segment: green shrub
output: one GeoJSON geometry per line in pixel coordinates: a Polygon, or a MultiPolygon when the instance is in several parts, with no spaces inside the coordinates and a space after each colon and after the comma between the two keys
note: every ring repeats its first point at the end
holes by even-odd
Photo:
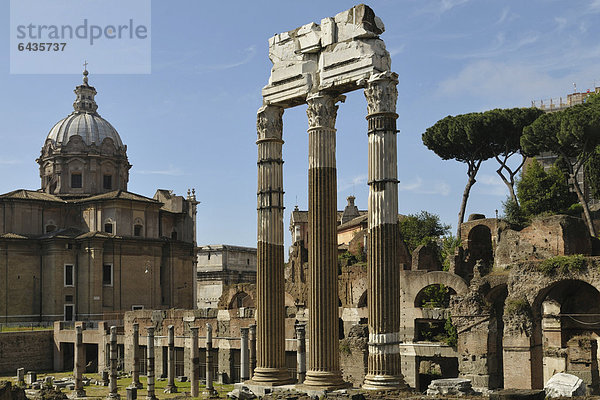
{"type": "Polygon", "coordinates": [[[455,347],[457,346],[457,338],[458,340],[457,330],[455,326],[452,321],[451,317],[449,316],[445,323],[445,324],[444,328],[447,334],[447,336],[445,340],[444,340],[446,344],[450,346],[455,347]]]}
{"type": "Polygon", "coordinates": [[[586,260],[584,256],[580,254],[564,256],[558,256],[547,259],[538,264],[537,269],[545,275],[548,276],[553,275],[558,272],[565,274],[568,273],[574,273],[582,271],[586,268],[586,260]]]}

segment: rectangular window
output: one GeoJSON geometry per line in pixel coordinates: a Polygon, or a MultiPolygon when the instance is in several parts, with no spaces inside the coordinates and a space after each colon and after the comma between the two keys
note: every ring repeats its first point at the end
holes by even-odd
{"type": "Polygon", "coordinates": [[[113,227],[112,223],[106,223],[104,226],[104,231],[107,233],[113,233],[113,227]]]}
{"type": "Polygon", "coordinates": [[[82,188],[82,177],[81,173],[71,173],[71,188],[82,188]]]}
{"type": "Polygon", "coordinates": [[[64,286],[69,287],[75,286],[74,285],[74,266],[72,265],[64,265],[64,286]]]}
{"type": "Polygon", "coordinates": [[[113,266],[110,264],[104,264],[103,269],[103,285],[106,286],[112,286],[113,284],[113,266]]]}
{"type": "Polygon", "coordinates": [[[134,236],[138,237],[141,236],[142,229],[142,225],[135,225],[134,228],[134,236]]]}
{"type": "Polygon", "coordinates": [[[132,305],[132,311],[141,310],[145,309],[144,308],[144,305],[132,305]]]}
{"type": "Polygon", "coordinates": [[[103,180],[103,185],[104,189],[108,189],[108,190],[112,189],[112,176],[110,175],[104,175],[103,180]]]}
{"type": "Polygon", "coordinates": [[[72,304],[65,304],[64,307],[64,320],[67,321],[73,321],[74,319],[74,305],[72,304]]]}

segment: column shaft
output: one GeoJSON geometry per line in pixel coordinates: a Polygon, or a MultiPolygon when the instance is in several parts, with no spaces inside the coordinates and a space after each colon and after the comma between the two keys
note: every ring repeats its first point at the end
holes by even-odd
{"type": "Polygon", "coordinates": [[[141,389],[143,385],[141,383],[139,379],[139,351],[140,353],[139,346],[139,323],[133,323],[133,334],[132,338],[133,354],[132,382],[130,386],[139,389],[141,389]]]}
{"type": "Polygon", "coordinates": [[[175,384],[175,350],[174,346],[175,344],[174,329],[174,325],[168,325],[168,372],[167,370],[168,377],[168,381],[167,386],[164,391],[166,393],[177,393],[177,388],[175,384]]]}
{"type": "Polygon", "coordinates": [[[118,360],[117,337],[117,326],[110,326],[110,371],[109,388],[109,392],[108,399],[119,399],[120,397],[118,393],[117,380],[117,364],[118,360]]]}
{"type": "Polygon", "coordinates": [[[337,113],[336,98],[329,95],[318,94],[308,98],[307,114],[309,122],[309,245],[309,335],[310,339],[309,356],[309,365],[304,385],[324,389],[333,389],[344,385],[339,365],[338,282],[337,253],[337,186],[335,121],[337,113]]]}
{"type": "Polygon", "coordinates": [[[241,328],[241,334],[240,357],[240,382],[243,382],[249,379],[249,370],[248,347],[248,334],[249,328],[241,328]]]}
{"type": "Polygon", "coordinates": [[[285,330],[284,285],[284,251],[283,198],[282,121],[283,109],[275,106],[263,106],[258,112],[257,120],[258,146],[258,176],[257,209],[258,213],[257,252],[257,363],[252,380],[255,384],[278,385],[289,383],[290,378],[285,365],[285,330]]]}
{"type": "Polygon", "coordinates": [[[368,370],[363,387],[367,389],[383,389],[396,388],[405,386],[401,371],[399,347],[400,309],[400,273],[397,255],[398,241],[398,226],[397,153],[396,126],[397,74],[388,72],[373,76],[369,79],[365,93],[368,104],[368,132],[369,136],[368,161],[368,180],[369,188],[368,215],[368,278],[369,342],[368,370]]]}
{"type": "Polygon", "coordinates": [[[74,360],[74,374],[75,382],[74,397],[78,398],[81,397],[85,397],[86,393],[83,387],[83,374],[85,371],[85,346],[83,342],[83,331],[82,326],[76,326],[76,336],[74,360]]]}
{"type": "Polygon", "coordinates": [[[148,332],[147,341],[147,400],[156,400],[155,389],[155,369],[154,336],[155,327],[147,327],[147,334],[148,332]]]}
{"type": "Polygon", "coordinates": [[[199,327],[191,327],[191,350],[192,366],[191,389],[191,397],[199,397],[199,365],[200,367],[199,359],[198,336],[199,327]]]}

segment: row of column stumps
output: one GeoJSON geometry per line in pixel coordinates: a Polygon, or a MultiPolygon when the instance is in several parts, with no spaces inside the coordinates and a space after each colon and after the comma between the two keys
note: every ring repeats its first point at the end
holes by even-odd
{"type": "MultiPolygon", "coordinates": [[[[241,382],[247,380],[252,376],[256,359],[256,325],[253,324],[246,328],[241,328],[241,382]]],[[[85,369],[85,353],[83,339],[83,327],[79,325],[75,327],[76,333],[74,363],[75,388],[72,398],[86,397],[86,393],[83,387],[83,376],[85,369]]],[[[109,330],[109,394],[106,399],[120,399],[117,383],[118,370],[117,337],[117,326],[111,326],[109,330]]],[[[206,388],[203,394],[209,397],[217,397],[218,393],[214,388],[214,362],[212,328],[211,324],[206,324],[206,388]]],[[[155,370],[154,327],[147,327],[147,381],[148,391],[147,400],[157,400],[155,393],[155,370]]],[[[191,349],[192,375],[190,379],[191,385],[191,397],[199,397],[199,373],[200,365],[198,341],[198,327],[191,327],[191,349]]],[[[139,324],[134,322],[132,339],[133,345],[133,353],[132,384],[127,388],[128,398],[131,396],[130,391],[144,387],[139,380],[139,324]]],[[[174,381],[174,347],[175,343],[174,326],[168,325],[168,375],[165,393],[177,393],[177,388],[174,381]]],[[[24,368],[18,368],[17,372],[18,382],[24,382],[24,368]]]]}
{"type": "MultiPolygon", "coordinates": [[[[373,75],[362,83],[367,101],[369,147],[368,262],[369,346],[368,371],[363,387],[367,389],[385,389],[406,387],[401,371],[399,347],[400,307],[400,274],[397,255],[398,232],[397,151],[396,108],[398,75],[389,71],[373,75]]],[[[308,369],[302,386],[318,389],[334,389],[346,386],[342,378],[339,363],[339,346],[337,260],[337,175],[335,158],[337,102],[345,98],[336,93],[317,93],[307,96],[307,107],[309,142],[309,334],[310,340],[308,369]]],[[[257,206],[258,221],[257,244],[257,365],[252,383],[275,386],[290,383],[290,377],[285,370],[284,360],[285,340],[284,334],[283,225],[282,137],[283,133],[283,108],[273,105],[264,105],[257,112],[258,177],[257,206]]]]}

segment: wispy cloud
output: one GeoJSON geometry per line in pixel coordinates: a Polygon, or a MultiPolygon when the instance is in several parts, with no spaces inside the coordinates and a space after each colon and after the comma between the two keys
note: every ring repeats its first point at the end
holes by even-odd
{"type": "Polygon", "coordinates": [[[483,60],[469,64],[455,76],[444,81],[439,85],[436,95],[443,97],[463,96],[467,94],[482,97],[491,97],[495,99],[506,99],[517,102],[521,99],[529,99],[543,93],[545,89],[556,87],[556,80],[538,69],[525,65],[500,63],[483,60]]]}
{"type": "Polygon", "coordinates": [[[451,192],[450,186],[446,183],[441,181],[437,181],[425,183],[421,177],[415,177],[417,178],[410,182],[401,182],[398,186],[399,191],[416,193],[419,194],[426,194],[447,196],[451,192]]]}
{"type": "Polygon", "coordinates": [[[508,191],[506,186],[497,175],[483,174],[477,177],[477,184],[481,185],[479,188],[479,193],[488,195],[497,196],[507,196],[508,191]]]}
{"type": "Polygon", "coordinates": [[[590,3],[589,7],[589,11],[592,12],[600,12],[600,0],[594,0],[590,3]]]}
{"type": "Polygon", "coordinates": [[[209,71],[229,69],[238,67],[246,64],[250,62],[255,56],[257,52],[255,45],[251,45],[242,51],[244,57],[239,60],[226,63],[209,65],[201,65],[201,64],[196,67],[197,72],[204,72],[209,71]]]}
{"type": "Polygon", "coordinates": [[[180,176],[184,175],[184,172],[179,168],[174,167],[173,165],[169,165],[169,167],[165,169],[159,170],[145,170],[135,171],[135,173],[145,175],[157,175],[176,176],[180,176]]]}
{"type": "Polygon", "coordinates": [[[471,0],[439,0],[437,1],[429,2],[423,7],[417,10],[415,14],[433,14],[438,17],[449,11],[470,1],[471,0]]]}
{"type": "Polygon", "coordinates": [[[390,54],[391,57],[393,57],[396,55],[403,53],[406,47],[406,44],[401,44],[401,45],[393,47],[392,47],[388,50],[390,54]]]}
{"type": "Polygon", "coordinates": [[[360,174],[349,179],[345,179],[340,181],[338,185],[338,193],[341,192],[345,191],[348,189],[362,186],[366,185],[368,177],[367,174],[360,174]]]}

